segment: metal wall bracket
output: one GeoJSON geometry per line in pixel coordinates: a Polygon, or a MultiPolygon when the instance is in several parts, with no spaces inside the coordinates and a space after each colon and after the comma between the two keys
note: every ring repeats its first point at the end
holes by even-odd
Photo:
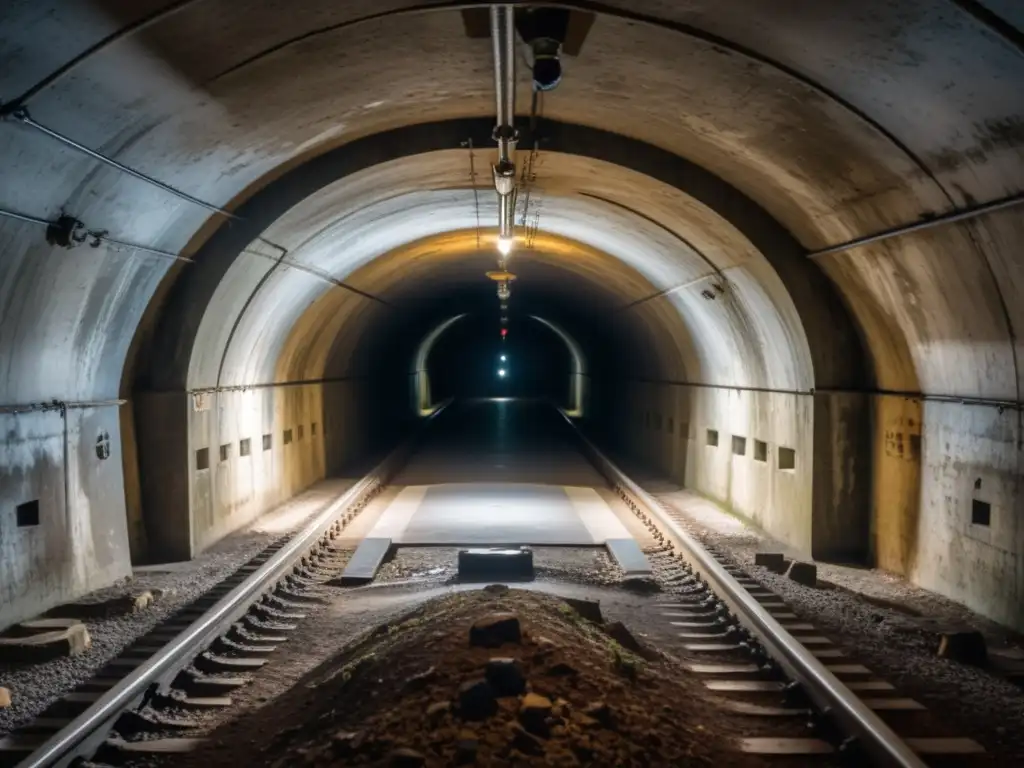
{"type": "Polygon", "coordinates": [[[85,224],[80,220],[70,215],[62,213],[56,220],[48,224],[46,231],[46,240],[49,244],[69,249],[76,247],[85,241],[89,235],[85,228],[85,224]]]}

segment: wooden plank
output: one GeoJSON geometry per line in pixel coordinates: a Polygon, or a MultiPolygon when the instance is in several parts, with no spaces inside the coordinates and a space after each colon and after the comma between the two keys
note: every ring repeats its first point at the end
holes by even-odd
{"type": "Polygon", "coordinates": [[[820,739],[802,738],[758,737],[740,739],[738,745],[741,752],[762,755],[799,755],[830,754],[834,752],[832,745],[820,739]]]}
{"type": "Polygon", "coordinates": [[[972,739],[963,737],[954,737],[948,738],[939,737],[935,738],[908,738],[904,739],[908,746],[920,755],[961,755],[985,753],[985,749],[982,745],[972,739]]]}

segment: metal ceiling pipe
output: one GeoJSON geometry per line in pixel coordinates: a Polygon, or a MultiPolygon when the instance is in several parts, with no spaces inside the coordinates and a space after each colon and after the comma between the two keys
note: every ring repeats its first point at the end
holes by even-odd
{"type": "Polygon", "coordinates": [[[513,237],[513,228],[515,203],[513,194],[503,194],[499,193],[499,237],[507,239],[513,237]]]}
{"type": "Polygon", "coordinates": [[[497,123],[495,129],[495,137],[498,143],[499,153],[499,166],[515,163],[511,159],[517,139],[514,127],[515,99],[515,38],[514,9],[512,5],[492,5],[490,9],[491,32],[493,49],[497,123]]]}

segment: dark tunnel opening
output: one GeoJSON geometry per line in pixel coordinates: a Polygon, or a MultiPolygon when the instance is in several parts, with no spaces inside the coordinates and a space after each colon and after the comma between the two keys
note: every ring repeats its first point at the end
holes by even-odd
{"type": "Polygon", "coordinates": [[[470,316],[452,326],[435,344],[428,361],[428,370],[433,386],[435,397],[442,400],[450,398],[501,397],[546,399],[563,407],[569,407],[572,367],[571,354],[565,343],[551,330],[528,318],[510,317],[509,322],[502,326],[498,318],[470,316]],[[500,334],[501,326],[509,332],[504,338],[500,334]]]}

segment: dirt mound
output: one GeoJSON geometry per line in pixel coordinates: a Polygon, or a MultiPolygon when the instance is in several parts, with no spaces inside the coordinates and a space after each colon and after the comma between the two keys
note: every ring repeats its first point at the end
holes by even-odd
{"type": "MultiPolygon", "coordinates": [[[[294,765],[327,766],[374,765],[391,766],[504,765],[615,766],[750,765],[731,750],[720,730],[710,731],[715,712],[700,697],[699,684],[669,660],[637,644],[646,659],[624,647],[609,634],[560,599],[532,592],[493,587],[434,599],[396,622],[381,627],[308,678],[304,701],[297,702],[303,721],[281,732],[264,751],[265,765],[277,768],[294,765]]],[[[636,642],[620,624],[614,631],[620,639],[636,642]]]]}

